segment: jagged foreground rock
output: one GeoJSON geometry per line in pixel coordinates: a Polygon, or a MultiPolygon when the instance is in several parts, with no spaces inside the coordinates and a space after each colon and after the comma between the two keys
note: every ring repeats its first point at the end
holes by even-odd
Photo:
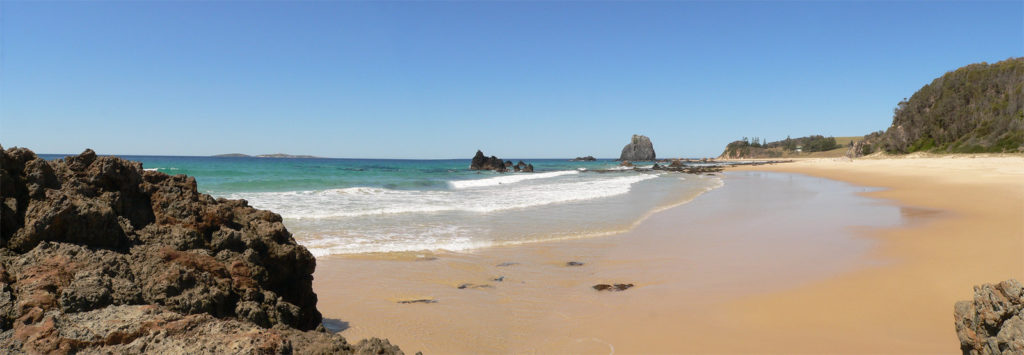
{"type": "Polygon", "coordinates": [[[997,284],[987,284],[974,287],[974,301],[961,301],[956,303],[954,313],[956,331],[964,354],[1024,354],[1024,287],[1016,280],[1011,279],[997,284]]]}
{"type": "Polygon", "coordinates": [[[9,353],[110,353],[348,353],[353,352],[402,353],[384,340],[373,339],[353,346],[337,335],[323,332],[322,322],[311,283],[316,260],[285,228],[278,214],[250,207],[245,200],[215,199],[198,191],[193,177],[142,170],[142,164],[111,157],[98,157],[92,150],[57,161],[45,161],[24,147],[0,150],[0,352],[9,353]]]}
{"type": "Polygon", "coordinates": [[[656,155],[652,143],[648,137],[634,134],[631,139],[631,140],[622,150],[619,160],[626,161],[651,161],[656,160],[656,155]]]}

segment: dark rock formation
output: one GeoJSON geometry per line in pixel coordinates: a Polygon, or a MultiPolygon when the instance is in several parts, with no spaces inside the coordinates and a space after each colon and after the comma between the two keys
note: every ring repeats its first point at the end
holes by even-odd
{"type": "Polygon", "coordinates": [[[597,161],[595,160],[597,159],[592,156],[587,156],[585,157],[577,157],[573,159],[570,160],[572,161],[597,161]]]}
{"type": "Polygon", "coordinates": [[[486,157],[479,149],[476,154],[472,159],[470,167],[471,170],[492,170],[500,172],[504,172],[507,171],[504,161],[494,156],[486,157]]]}
{"type": "Polygon", "coordinates": [[[424,303],[428,304],[433,303],[437,303],[438,301],[434,299],[413,299],[409,300],[402,300],[398,301],[398,303],[403,304],[407,304],[424,303]]]}
{"type": "Polygon", "coordinates": [[[566,266],[582,266],[585,264],[582,262],[574,261],[570,261],[566,263],[566,266]]]}
{"type": "Polygon", "coordinates": [[[58,161],[45,161],[25,148],[0,149],[0,216],[0,352],[20,353],[123,352],[191,353],[198,352],[259,352],[282,353],[304,349],[334,349],[342,353],[356,350],[341,338],[324,333],[302,332],[317,329],[322,322],[311,283],[316,260],[305,248],[297,244],[275,213],[254,209],[243,200],[215,199],[198,191],[193,177],[142,170],[142,164],[113,157],[99,157],[91,150],[58,161]]]}
{"type": "Polygon", "coordinates": [[[598,284],[593,286],[594,289],[598,291],[610,291],[614,292],[623,291],[630,288],[634,286],[633,284],[623,284],[618,284],[611,285],[607,284],[598,284]]]}
{"type": "Polygon", "coordinates": [[[1016,280],[1011,279],[997,284],[986,284],[974,287],[974,301],[961,301],[956,303],[954,309],[955,326],[963,354],[1024,354],[1024,286],[1016,280]]]}
{"type": "Polygon", "coordinates": [[[56,313],[35,324],[20,327],[20,332],[6,331],[0,334],[0,350],[10,353],[72,353],[76,352],[126,354],[319,354],[398,354],[402,352],[386,340],[372,339],[350,345],[341,335],[316,331],[302,331],[287,327],[262,328],[252,323],[233,319],[219,319],[205,313],[185,315],[152,305],[121,305],[75,313],[56,313]]]}
{"type": "Polygon", "coordinates": [[[620,156],[620,160],[625,161],[651,161],[656,160],[656,156],[653,145],[648,137],[641,135],[633,135],[630,143],[623,148],[620,156]]]}
{"type": "Polygon", "coordinates": [[[534,172],[534,168],[531,164],[527,164],[522,161],[514,164],[510,161],[504,161],[501,159],[494,156],[486,157],[479,149],[471,161],[470,170],[493,170],[499,172],[507,172],[510,168],[517,172],[534,172]]]}
{"type": "Polygon", "coordinates": [[[521,171],[526,171],[528,167],[529,168],[528,172],[532,172],[532,165],[527,164],[520,160],[517,164],[514,165],[514,170],[518,172],[521,171]]]}
{"type": "Polygon", "coordinates": [[[460,289],[470,289],[489,288],[493,288],[493,286],[492,285],[482,284],[464,283],[459,285],[457,288],[460,289]]]}

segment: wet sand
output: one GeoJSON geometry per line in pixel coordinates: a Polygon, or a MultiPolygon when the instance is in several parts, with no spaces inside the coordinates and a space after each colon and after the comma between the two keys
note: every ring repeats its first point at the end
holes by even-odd
{"type": "Polygon", "coordinates": [[[958,352],[952,324],[952,303],[970,297],[972,285],[1023,275],[1024,160],[1000,158],[993,161],[923,162],[902,170],[896,161],[847,162],[824,160],[754,168],[787,172],[736,171],[725,174],[726,185],[686,204],[655,214],[629,232],[607,237],[485,249],[462,253],[402,254],[319,258],[314,287],[320,297],[319,308],[348,338],[382,336],[410,352],[443,353],[488,353],[873,352],[958,352]],[[616,293],[594,291],[590,286],[600,283],[633,283],[636,287],[616,293]],[[417,299],[432,300],[436,303],[397,303],[417,299]],[[812,177],[806,174],[847,181],[852,184],[812,177]],[[565,266],[568,261],[584,262],[583,266],[565,266]]]}
{"type": "Polygon", "coordinates": [[[1017,156],[979,156],[911,157],[883,159],[814,159],[772,166],[758,166],[756,170],[779,171],[814,175],[865,186],[880,186],[888,189],[864,195],[940,213],[936,218],[925,218],[927,222],[871,233],[872,239],[879,241],[870,254],[873,259],[893,261],[888,265],[860,270],[789,290],[745,298],[724,308],[728,317],[733,317],[750,329],[761,329],[746,341],[761,350],[790,352],[907,353],[960,353],[951,317],[954,301],[971,299],[973,285],[1024,277],[1024,157],[1017,156]]]}

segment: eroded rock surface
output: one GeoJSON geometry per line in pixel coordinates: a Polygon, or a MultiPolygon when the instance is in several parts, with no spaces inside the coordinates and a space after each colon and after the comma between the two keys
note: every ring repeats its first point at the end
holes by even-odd
{"type": "MultiPolygon", "coordinates": [[[[297,244],[275,213],[254,209],[243,200],[216,199],[197,191],[195,179],[184,175],[171,176],[153,171],[144,171],[141,164],[113,157],[99,157],[91,150],[58,161],[45,161],[25,148],[0,149],[0,307],[0,352],[15,353],[127,352],[132,353],[288,353],[303,350],[343,353],[358,350],[339,337],[321,332],[304,332],[320,328],[322,319],[312,287],[315,259],[305,248],[297,244]]],[[[397,347],[387,346],[389,353],[398,352],[397,347]]]]}
{"type": "Polygon", "coordinates": [[[625,161],[651,161],[656,160],[656,155],[652,143],[648,137],[641,135],[633,135],[629,144],[624,147],[620,155],[620,160],[625,161]]]}
{"type": "Polygon", "coordinates": [[[473,158],[472,157],[470,168],[472,170],[494,170],[500,172],[504,172],[508,170],[503,160],[500,159],[494,156],[488,157],[483,154],[482,151],[478,150],[473,158]]]}
{"type": "Polygon", "coordinates": [[[997,284],[986,284],[974,287],[974,299],[970,301],[956,302],[954,310],[955,325],[963,354],[1024,354],[1024,286],[1016,280],[1011,279],[997,284]]]}

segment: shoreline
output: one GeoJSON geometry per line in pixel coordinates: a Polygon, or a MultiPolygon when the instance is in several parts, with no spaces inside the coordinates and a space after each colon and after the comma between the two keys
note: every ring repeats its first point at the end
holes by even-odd
{"type": "Polygon", "coordinates": [[[761,190],[754,177],[745,182],[743,171],[729,173],[725,187],[702,194],[692,202],[656,213],[631,231],[613,236],[486,249],[467,253],[438,253],[420,261],[338,257],[321,258],[314,283],[326,318],[339,318],[348,324],[341,334],[351,337],[373,334],[385,335],[407,348],[429,352],[592,352],[738,351],[765,350],[764,343],[735,342],[738,329],[730,313],[732,305],[749,297],[794,289],[876,266],[879,262],[868,257],[876,246],[869,234],[894,228],[905,219],[931,218],[927,216],[904,215],[900,206],[858,196],[854,193],[875,190],[813,177],[795,178],[802,181],[790,187],[784,182],[774,184],[782,189],[747,208],[736,203],[761,190]],[[820,213],[819,220],[836,220],[840,227],[828,229],[825,240],[808,239],[815,234],[799,222],[802,214],[820,213]],[[784,195],[812,204],[815,198],[834,198],[853,215],[828,211],[826,199],[813,208],[785,205],[784,195]],[[591,284],[631,282],[637,286],[625,292],[610,294],[592,291],[591,284]],[[759,223],[786,222],[762,230],[772,238],[750,237],[746,231],[757,228],[759,223]],[[338,291],[348,284],[368,285],[375,291],[353,292],[338,291]],[[767,219],[762,211],[780,206],[795,209],[767,219]],[[857,216],[874,216],[876,225],[858,227],[857,216]],[[416,299],[435,300],[433,304],[404,305],[395,301],[416,299]],[[586,263],[577,269],[564,266],[569,260],[586,263]],[[701,216],[686,216],[707,208],[718,209],[701,216]],[[672,238],[672,230],[688,235],[684,238],[672,238]],[[519,263],[511,267],[496,267],[503,262],[519,263]],[[829,197],[835,189],[848,192],[829,197]],[[611,309],[613,314],[595,314],[611,309]],[[503,282],[489,281],[504,276],[503,282]]]}
{"type": "Polygon", "coordinates": [[[1019,155],[917,156],[859,159],[805,159],[782,165],[735,169],[799,173],[860,185],[878,186],[885,189],[863,194],[869,197],[917,208],[933,215],[924,223],[882,230],[869,236],[879,244],[871,251],[873,257],[894,260],[890,265],[860,270],[807,286],[738,301],[728,306],[727,314],[741,321],[748,328],[772,326],[757,339],[763,349],[783,349],[789,352],[814,352],[842,350],[848,352],[958,352],[959,346],[952,320],[953,305],[957,300],[971,299],[974,285],[1024,277],[1024,207],[1024,158],[1019,155]],[[817,312],[787,312],[783,310],[816,303],[817,312]],[[816,342],[797,341],[793,334],[820,340],[816,342]]]}

